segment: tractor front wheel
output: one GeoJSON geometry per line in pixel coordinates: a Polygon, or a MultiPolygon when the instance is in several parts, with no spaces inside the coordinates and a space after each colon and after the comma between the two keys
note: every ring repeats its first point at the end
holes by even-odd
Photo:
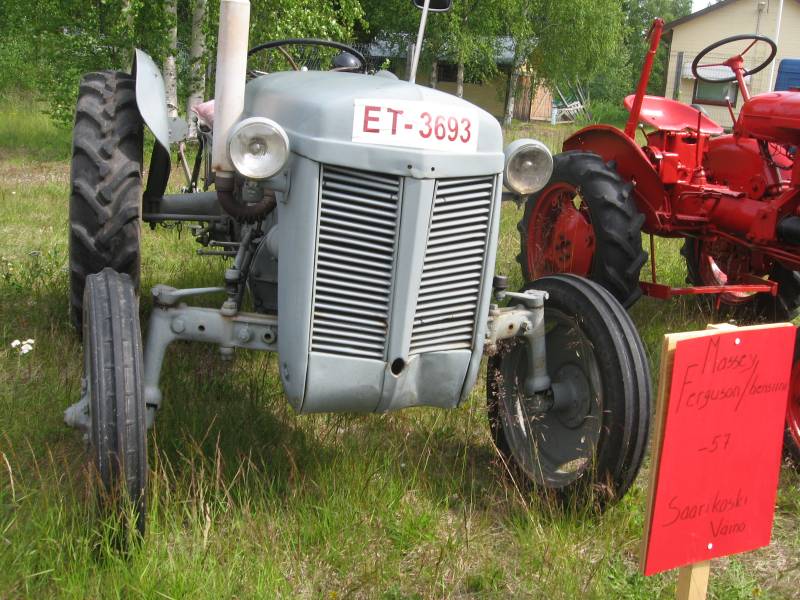
{"type": "Polygon", "coordinates": [[[549,295],[544,308],[547,370],[552,382],[552,401],[548,403],[537,397],[527,398],[522,391],[527,374],[527,345],[520,337],[505,341],[488,363],[487,392],[489,419],[494,441],[514,479],[567,506],[603,506],[620,498],[634,481],[644,456],[648,438],[651,392],[649,369],[642,342],[630,317],[609,292],[594,282],[571,275],[544,277],[528,285],[527,289],[543,290],[549,295]]]}
{"type": "Polygon", "coordinates": [[[138,292],[140,263],[140,221],[142,185],[143,124],[136,102],[134,78],[128,73],[106,71],[86,74],[80,84],[73,135],[71,170],[69,258],[70,276],[70,313],[73,324],[80,335],[85,282],[88,276],[109,267],[120,273],[127,274],[138,292]]]}
{"type": "Polygon", "coordinates": [[[90,448],[97,479],[100,483],[99,500],[104,512],[122,520],[129,529],[144,534],[145,524],[145,498],[147,478],[146,433],[146,407],[144,402],[142,341],[138,311],[138,300],[130,277],[107,268],[100,273],[87,276],[83,305],[84,351],[84,393],[88,397],[91,428],[90,437],[90,448]],[[132,522],[125,519],[128,514],[135,514],[132,522]]]}
{"type": "Polygon", "coordinates": [[[521,252],[518,257],[526,282],[551,274],[568,273],[588,277],[606,288],[624,307],[629,307],[641,296],[639,274],[648,257],[642,248],[641,229],[645,217],[637,210],[632,195],[632,185],[622,179],[611,164],[606,164],[598,154],[583,152],[565,152],[554,157],[554,172],[546,187],[527,201],[524,216],[518,227],[521,237],[521,252]]]}

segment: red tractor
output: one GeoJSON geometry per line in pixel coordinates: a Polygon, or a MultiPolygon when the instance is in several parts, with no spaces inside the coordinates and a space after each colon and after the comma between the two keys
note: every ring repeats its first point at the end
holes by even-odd
{"type": "MultiPolygon", "coordinates": [[[[702,81],[737,82],[744,103],[737,118],[729,100],[727,104],[734,124],[729,135],[700,108],[645,94],[664,23],[658,18],[651,29],[651,43],[636,94],[624,100],[631,115],[624,131],[605,125],[589,126],[566,139],[562,153],[556,156],[553,175],[542,191],[529,197],[520,227],[522,251],[519,258],[525,278],[530,281],[549,274],[566,272],[588,277],[604,286],[628,308],[643,294],[665,299],[684,294],[716,294],[717,303],[768,320],[788,320],[800,305],[800,162],[795,158],[800,141],[800,90],[750,95],[745,78],[766,68],[776,56],[776,43],[761,35],[742,35],[726,38],[702,50],[691,65],[693,76],[702,81]],[[674,288],[657,283],[654,235],[685,239],[682,253],[686,261],[690,287],[674,288]],[[650,235],[652,281],[640,282],[640,271],[648,259],[642,247],[642,232],[650,235]],[[651,127],[645,130],[646,144],[642,147],[634,140],[640,122],[651,127]]],[[[793,399],[789,423],[796,449],[800,448],[800,398],[793,399]]]]}

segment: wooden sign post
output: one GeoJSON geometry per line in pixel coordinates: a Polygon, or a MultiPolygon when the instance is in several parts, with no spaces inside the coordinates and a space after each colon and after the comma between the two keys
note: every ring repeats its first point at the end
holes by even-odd
{"type": "Polygon", "coordinates": [[[678,600],[706,598],[711,559],[769,545],[778,481],[795,330],[791,323],[740,328],[726,327],[665,336],[661,365],[650,486],[641,564],[645,576],[680,567],[677,592],[678,600]]]}

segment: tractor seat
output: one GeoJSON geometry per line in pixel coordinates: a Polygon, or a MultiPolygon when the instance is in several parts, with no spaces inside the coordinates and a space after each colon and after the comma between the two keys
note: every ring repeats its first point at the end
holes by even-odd
{"type": "MultiPolygon", "coordinates": [[[[698,112],[695,108],[677,101],[663,97],[646,95],[643,102],[640,116],[640,120],[662,131],[673,131],[696,130],[698,123],[698,112]]],[[[700,118],[700,125],[701,133],[711,135],[720,135],[724,132],[723,128],[703,113],[700,118]]],[[[635,96],[631,95],[624,99],[624,107],[630,112],[632,108],[635,96]]]]}
{"type": "Polygon", "coordinates": [[[213,99],[196,105],[191,109],[197,116],[200,123],[206,125],[210,128],[213,127],[214,117],[214,108],[215,102],[213,99]]]}

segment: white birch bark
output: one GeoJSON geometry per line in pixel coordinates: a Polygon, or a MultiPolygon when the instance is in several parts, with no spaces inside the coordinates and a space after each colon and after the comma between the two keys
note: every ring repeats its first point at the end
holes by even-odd
{"type": "MultiPolygon", "coordinates": [[[[122,7],[122,11],[127,35],[132,40],[134,36],[135,15],[131,0],[123,0],[122,7]]],[[[133,65],[134,53],[133,46],[125,49],[126,62],[131,66],[133,65]]]]}
{"type": "Polygon", "coordinates": [[[516,59],[510,70],[508,84],[506,105],[504,117],[503,121],[503,125],[507,127],[511,125],[513,117],[515,98],[516,90],[519,77],[519,70],[516,59]]]}
{"type": "Polygon", "coordinates": [[[189,94],[187,102],[187,116],[189,123],[189,139],[196,138],[196,124],[192,117],[191,109],[204,101],[206,80],[203,60],[206,49],[205,24],[207,4],[207,0],[194,0],[192,15],[192,23],[190,53],[190,71],[189,94]]]}
{"type": "Polygon", "coordinates": [[[163,75],[165,84],[169,117],[178,117],[177,80],[177,66],[176,62],[177,48],[177,0],[165,0],[165,15],[169,24],[169,52],[165,60],[163,75]]]}

